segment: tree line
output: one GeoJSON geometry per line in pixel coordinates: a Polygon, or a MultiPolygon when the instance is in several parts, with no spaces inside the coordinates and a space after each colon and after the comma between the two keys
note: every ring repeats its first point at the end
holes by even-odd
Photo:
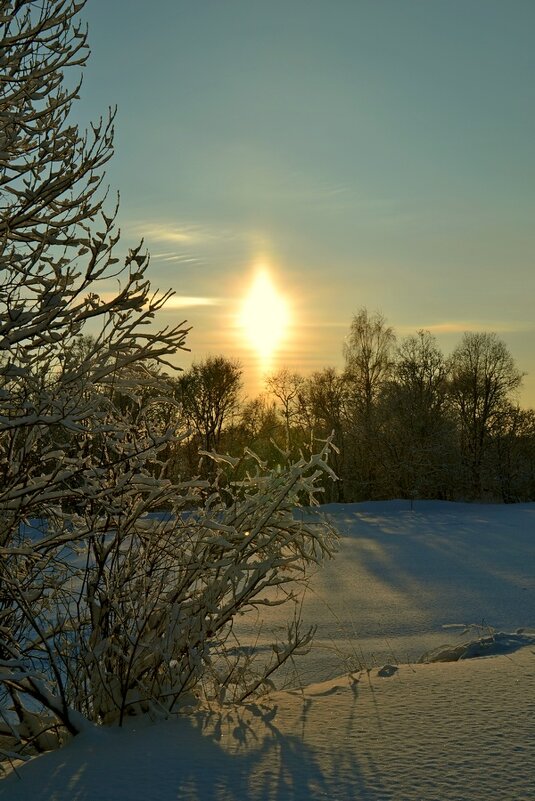
{"type": "Polygon", "coordinates": [[[340,370],[328,366],[307,377],[284,368],[266,378],[265,392],[252,400],[242,397],[242,369],[238,361],[219,356],[208,357],[167,383],[166,391],[175,403],[174,412],[183,424],[184,438],[173,446],[172,470],[183,476],[203,475],[209,464],[199,452],[218,451],[237,458],[249,447],[271,467],[281,466],[313,448],[332,433],[337,450],[331,461],[339,481],[325,483],[324,501],[346,502],[388,498],[509,501],[535,500],[535,411],[519,407],[517,393],[523,377],[505,343],[494,333],[465,333],[451,354],[445,357],[432,333],[423,330],[399,340],[382,315],[363,308],[354,316],[344,347],[345,367],[340,370]]]}

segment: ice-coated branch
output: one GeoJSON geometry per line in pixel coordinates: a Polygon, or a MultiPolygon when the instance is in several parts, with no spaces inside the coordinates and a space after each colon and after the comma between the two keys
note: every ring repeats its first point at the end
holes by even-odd
{"type": "Polygon", "coordinates": [[[335,538],[327,524],[295,517],[295,506],[315,504],[321,476],[330,474],[328,441],[318,454],[281,471],[269,469],[247,448],[239,461],[216,453],[223,418],[236,401],[240,370],[215,359],[204,365],[217,391],[223,376],[227,391],[215,414],[199,393],[200,383],[183,382],[180,398],[169,391],[163,369],[186,344],[187,323],[158,328],[156,317],[172,293],[152,290],[147,274],[149,259],[141,244],[120,260],[114,210],[107,212],[103,170],[112,154],[114,111],[82,133],[69,117],[77,97],[80,75],[88,54],[86,32],[78,20],[84,4],[60,0],[0,0],[0,559],[0,711],[10,743],[18,737],[18,750],[33,746],[48,733],[77,734],[86,722],[120,725],[128,714],[168,714],[179,709],[185,698],[239,700],[268,686],[273,671],[309,642],[310,634],[290,626],[287,642],[274,646],[272,662],[256,665],[233,647],[233,625],[238,615],[293,598],[296,583],[312,564],[332,554],[335,538]],[[206,458],[213,468],[202,478],[180,481],[171,469],[173,452],[187,435],[184,417],[206,427],[206,458]]]}

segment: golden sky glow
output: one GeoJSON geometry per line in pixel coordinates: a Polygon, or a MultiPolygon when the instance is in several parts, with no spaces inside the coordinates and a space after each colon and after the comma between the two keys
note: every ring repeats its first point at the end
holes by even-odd
{"type": "Polygon", "coordinates": [[[239,316],[239,327],[244,332],[249,346],[256,353],[262,370],[269,369],[274,356],[283,341],[287,337],[290,318],[289,306],[287,300],[277,289],[267,268],[263,267],[258,269],[243,301],[239,316]]]}
{"type": "Polygon", "coordinates": [[[124,36],[124,3],[88,2],[82,15],[89,24],[93,57],[86,67],[77,118],[84,126],[118,103],[118,147],[105,172],[112,206],[115,189],[122,191],[118,222],[124,235],[117,256],[143,239],[152,259],[148,274],[153,289],[177,291],[168,308],[165,324],[188,318],[190,356],[182,351],[175,360],[182,367],[216,354],[240,359],[249,392],[262,391],[263,361],[307,375],[328,365],[343,368],[343,344],[353,316],[362,308],[381,312],[400,338],[424,328],[436,334],[439,345],[448,356],[466,331],[495,331],[504,340],[525,376],[520,403],[535,406],[535,227],[535,148],[535,104],[527,101],[526,86],[534,86],[533,40],[535,1],[509,3],[478,0],[312,3],[308,0],[210,3],[211,14],[203,13],[204,4],[159,0],[161,24],[147,25],[141,4],[129,3],[128,36],[124,36]],[[248,296],[263,265],[272,282],[271,294],[290,301],[291,320],[284,335],[269,297],[248,296]],[[130,59],[130,52],[145,52],[144,59],[130,59]]]}

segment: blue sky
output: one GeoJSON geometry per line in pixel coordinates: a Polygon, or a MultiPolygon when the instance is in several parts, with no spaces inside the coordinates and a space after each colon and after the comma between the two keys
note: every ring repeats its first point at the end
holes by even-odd
{"type": "Polygon", "coordinates": [[[447,354],[466,330],[497,331],[526,375],[522,403],[535,406],[535,324],[533,315],[535,232],[535,7],[533,0],[213,0],[155,0],[150,7],[138,0],[89,0],[82,16],[89,22],[92,53],[76,115],[89,120],[117,103],[116,154],[108,169],[108,182],[121,192],[120,222],[126,246],[143,236],[152,256],[150,276],[155,287],[175,289],[178,298],[166,314],[178,321],[186,317],[193,326],[189,344],[197,360],[212,352],[241,358],[251,393],[260,388],[253,358],[235,324],[239,305],[259,261],[267,266],[292,309],[292,327],[275,363],[305,372],[342,361],[342,345],[353,315],[363,306],[382,312],[401,337],[423,327],[434,331],[447,354]]]}

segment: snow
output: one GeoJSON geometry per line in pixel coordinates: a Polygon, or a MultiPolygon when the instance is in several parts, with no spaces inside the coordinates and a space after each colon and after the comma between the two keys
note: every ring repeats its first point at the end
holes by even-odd
{"type": "MultiPolygon", "coordinates": [[[[257,801],[299,801],[304,799],[431,801],[535,801],[535,504],[473,505],[432,502],[391,502],[325,506],[343,534],[338,555],[311,578],[302,609],[304,620],[319,625],[313,650],[297,662],[297,675],[282,676],[279,682],[293,681],[294,689],[279,689],[264,701],[219,711],[205,711],[153,724],[138,720],[125,729],[88,729],[62,749],[37,757],[0,782],[0,801],[257,801]],[[427,652],[430,664],[417,661],[427,652]]],[[[284,606],[266,609],[259,648],[273,640],[269,631],[285,624],[284,606]]],[[[243,647],[254,646],[252,625],[240,623],[243,647]]]]}

